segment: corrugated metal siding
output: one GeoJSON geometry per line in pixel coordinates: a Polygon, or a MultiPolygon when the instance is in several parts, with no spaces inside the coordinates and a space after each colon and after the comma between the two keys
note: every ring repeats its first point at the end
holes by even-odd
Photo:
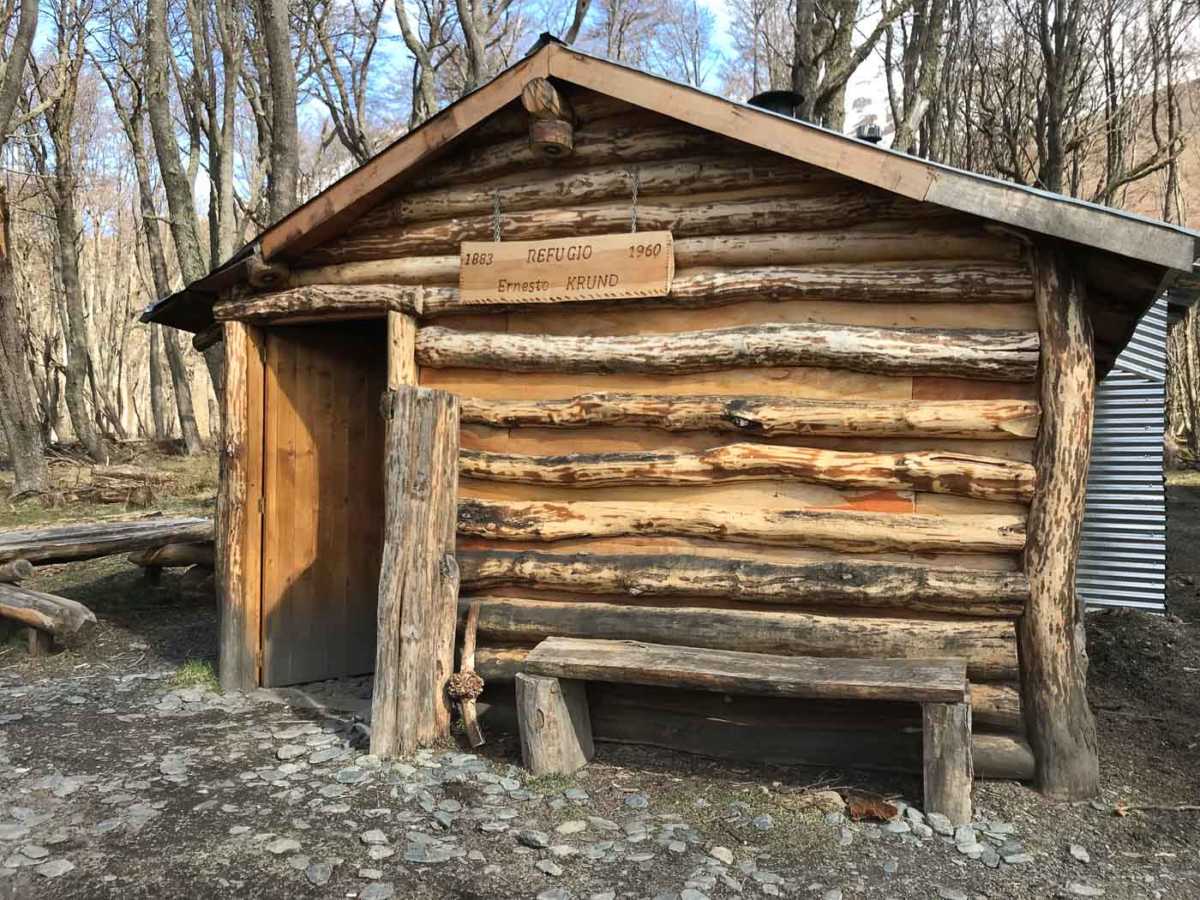
{"type": "Polygon", "coordinates": [[[1077,587],[1088,604],[1099,606],[1127,606],[1161,611],[1165,609],[1166,525],[1163,467],[1167,307],[1166,298],[1160,298],[1142,319],[1111,373],[1098,386],[1082,542],[1077,575],[1077,587]]]}

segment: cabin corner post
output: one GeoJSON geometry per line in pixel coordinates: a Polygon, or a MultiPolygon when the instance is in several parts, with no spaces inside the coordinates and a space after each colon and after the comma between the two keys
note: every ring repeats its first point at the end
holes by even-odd
{"type": "Polygon", "coordinates": [[[1078,800],[1096,796],[1099,778],[1096,725],[1086,697],[1087,662],[1083,616],[1074,585],[1084,507],[1094,405],[1095,371],[1091,325],[1086,313],[1083,285],[1063,248],[1038,247],[1034,249],[1035,295],[1041,340],[1039,383],[1042,417],[1035,448],[1037,487],[1029,512],[1024,564],[1030,585],[1030,599],[1018,627],[1023,706],[1036,765],[1035,781],[1042,792],[1055,799],[1078,800]]]}
{"type": "Polygon", "coordinates": [[[385,393],[382,406],[387,423],[385,447],[385,528],[379,587],[376,670],[372,706],[371,752],[384,757],[402,756],[449,733],[450,712],[446,686],[452,672],[459,578],[455,556],[459,410],[457,399],[449,392],[406,386],[385,393]]]}
{"type": "Polygon", "coordinates": [[[261,332],[242,322],[230,321],[223,323],[224,383],[221,395],[220,485],[218,495],[216,541],[217,585],[219,613],[219,682],[224,690],[251,690],[260,686],[261,626],[262,494],[263,436],[262,426],[264,366],[261,332]]]}

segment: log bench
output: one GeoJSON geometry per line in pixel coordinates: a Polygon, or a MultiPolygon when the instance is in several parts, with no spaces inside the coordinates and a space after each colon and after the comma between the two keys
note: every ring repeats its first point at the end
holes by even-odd
{"type": "Polygon", "coordinates": [[[596,681],[685,688],[725,693],[826,700],[883,700],[921,703],[923,720],[924,810],[944,814],[955,824],[970,823],[973,774],[970,705],[965,660],[958,658],[928,659],[837,659],[784,656],[609,640],[590,640],[552,637],[544,640],[530,652],[516,680],[516,700],[523,760],[534,775],[573,773],[586,764],[594,754],[585,682],[596,681]]]}

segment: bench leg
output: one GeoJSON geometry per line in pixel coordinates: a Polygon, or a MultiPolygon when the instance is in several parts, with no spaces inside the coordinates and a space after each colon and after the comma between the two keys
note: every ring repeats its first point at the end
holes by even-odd
{"type": "Polygon", "coordinates": [[[524,763],[533,775],[556,774],[571,774],[586,765],[595,754],[584,682],[518,673],[516,677],[516,702],[521,746],[524,763]]]}
{"type": "Polygon", "coordinates": [[[971,793],[973,781],[973,765],[971,743],[971,709],[969,703],[923,703],[923,744],[925,813],[934,812],[943,814],[954,824],[968,824],[972,817],[971,793]]]}

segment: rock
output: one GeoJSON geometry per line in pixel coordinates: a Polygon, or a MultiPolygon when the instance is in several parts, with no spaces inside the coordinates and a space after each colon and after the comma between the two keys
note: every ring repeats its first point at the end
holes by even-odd
{"type": "Polygon", "coordinates": [[[26,857],[33,860],[38,860],[43,859],[49,856],[49,850],[43,846],[30,844],[21,848],[20,852],[26,857]]]}
{"type": "Polygon", "coordinates": [[[709,849],[709,854],[715,859],[727,866],[732,866],[734,862],[734,855],[731,850],[723,846],[715,846],[709,849]]]}
{"type": "Polygon", "coordinates": [[[388,843],[388,838],[380,829],[371,829],[360,834],[360,841],[368,846],[375,845],[382,845],[388,843]]]}
{"type": "Polygon", "coordinates": [[[299,841],[291,838],[278,838],[267,845],[266,850],[274,855],[282,855],[286,853],[293,853],[301,848],[299,841]]]}
{"type": "Polygon", "coordinates": [[[450,848],[422,843],[410,843],[405,849],[404,858],[407,862],[429,864],[444,863],[455,856],[455,851],[450,848]]]}
{"type": "Polygon", "coordinates": [[[955,828],[948,818],[944,814],[936,813],[929,813],[926,817],[927,822],[934,832],[940,835],[949,836],[955,834],[955,828]]]}
{"type": "Polygon", "coordinates": [[[276,758],[284,761],[296,758],[307,754],[308,750],[303,746],[295,744],[284,744],[276,750],[276,758]]]}
{"type": "Polygon", "coordinates": [[[751,823],[756,830],[764,831],[768,831],[772,829],[774,825],[774,821],[772,816],[768,814],[763,814],[754,818],[751,823]]]}
{"type": "Polygon", "coordinates": [[[389,846],[381,845],[373,845],[368,848],[367,855],[373,861],[378,862],[389,858],[395,854],[395,849],[389,846]]]}
{"type": "Polygon", "coordinates": [[[905,834],[910,833],[912,829],[910,823],[902,819],[895,819],[885,823],[881,826],[881,830],[887,833],[894,834],[905,834]]]}
{"type": "Polygon", "coordinates": [[[548,875],[556,877],[561,875],[563,870],[557,864],[550,860],[541,860],[534,865],[540,871],[548,875]]]}
{"type": "Polygon", "coordinates": [[[1001,861],[999,853],[991,847],[985,847],[980,857],[982,862],[990,868],[999,868],[1001,861]]]}
{"type": "Polygon", "coordinates": [[[571,900],[571,894],[563,888],[555,887],[543,891],[537,894],[537,900],[571,900]]]}
{"type": "Polygon", "coordinates": [[[797,797],[792,804],[796,809],[815,809],[823,813],[840,813],[845,810],[846,804],[843,798],[834,790],[823,790],[808,792],[797,797]]]}
{"type": "Polygon", "coordinates": [[[374,868],[360,868],[358,871],[358,877],[368,880],[379,880],[382,876],[382,871],[374,868]]]}
{"type": "Polygon", "coordinates": [[[644,794],[636,793],[627,796],[624,801],[624,806],[634,809],[646,809],[649,805],[649,800],[644,794]]]}
{"type": "Polygon", "coordinates": [[[965,891],[951,887],[939,885],[937,888],[937,896],[943,900],[970,900],[969,896],[965,891]]]}
{"type": "Polygon", "coordinates": [[[311,863],[305,870],[305,874],[309,882],[316,886],[324,886],[330,879],[333,872],[333,864],[326,862],[311,863]]]}
{"type": "Polygon", "coordinates": [[[700,891],[692,888],[686,888],[679,893],[680,900],[709,900],[708,896],[700,891]]]}
{"type": "Polygon", "coordinates": [[[341,784],[357,784],[367,778],[367,773],[364,769],[354,766],[339,769],[334,775],[335,781],[341,784]]]}
{"type": "Polygon", "coordinates": [[[1087,897],[1101,897],[1105,895],[1105,889],[1078,882],[1069,882],[1067,885],[1067,892],[1074,896],[1087,897]]]}
{"type": "Polygon", "coordinates": [[[959,845],[972,845],[977,843],[977,835],[974,829],[969,825],[959,825],[954,830],[953,834],[955,843],[959,845]]]}
{"type": "Polygon", "coordinates": [[[590,798],[587,792],[580,788],[576,787],[572,787],[564,791],[564,797],[568,800],[579,803],[588,802],[590,798]]]}
{"type": "Polygon", "coordinates": [[[391,900],[395,895],[395,890],[393,885],[388,882],[374,882],[362,890],[358,895],[358,900],[391,900]]]}
{"type": "Polygon", "coordinates": [[[1082,845],[1076,844],[1070,844],[1069,848],[1069,852],[1072,857],[1079,862],[1087,864],[1091,861],[1089,852],[1082,845]]]}
{"type": "Polygon", "coordinates": [[[882,867],[884,874],[890,877],[895,875],[898,871],[899,867],[899,863],[894,860],[890,860],[883,863],[882,867]]]}
{"type": "Polygon", "coordinates": [[[1018,853],[1002,854],[1002,859],[1006,864],[1013,865],[1027,864],[1033,862],[1033,856],[1024,852],[1018,853]]]}
{"type": "Polygon", "coordinates": [[[76,868],[74,864],[68,860],[60,858],[49,861],[38,866],[35,870],[38,874],[44,877],[54,879],[70,872],[76,868]]]}
{"type": "Polygon", "coordinates": [[[533,849],[544,849],[549,846],[549,835],[545,832],[529,829],[524,829],[517,833],[517,839],[520,844],[533,849]]]}
{"type": "Polygon", "coordinates": [[[833,888],[825,891],[822,895],[822,900],[843,900],[843,893],[841,889],[837,888],[833,888]]]}
{"type": "Polygon", "coordinates": [[[292,868],[302,871],[306,870],[310,864],[310,859],[307,855],[297,854],[287,860],[288,865],[292,868]]]}

